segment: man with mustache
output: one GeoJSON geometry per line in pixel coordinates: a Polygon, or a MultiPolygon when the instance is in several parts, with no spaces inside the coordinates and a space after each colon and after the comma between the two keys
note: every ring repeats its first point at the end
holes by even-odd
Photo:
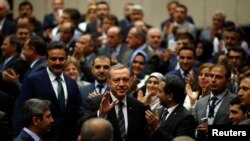
{"type": "Polygon", "coordinates": [[[147,126],[147,122],[145,116],[145,110],[146,108],[143,103],[138,101],[129,95],[129,93],[131,82],[131,75],[128,67],[118,63],[110,68],[107,81],[110,91],[106,92],[102,95],[97,96],[88,100],[86,107],[84,109],[84,115],[80,123],[90,118],[96,117],[100,117],[105,118],[110,121],[114,129],[114,134],[113,141],[146,141],[148,140],[147,135],[148,137],[147,126]]]}
{"type": "Polygon", "coordinates": [[[16,103],[14,119],[14,125],[16,133],[19,133],[20,127],[19,116],[21,111],[20,107],[22,107],[24,103],[27,99],[36,98],[43,99],[51,101],[51,113],[55,121],[52,125],[51,130],[43,136],[44,140],[55,141],[66,141],[73,140],[77,137],[76,131],[76,127],[77,121],[82,111],[82,104],[80,95],[78,87],[76,81],[64,75],[63,71],[66,64],[67,56],[66,48],[65,44],[59,41],[51,41],[47,46],[46,58],[47,68],[41,71],[35,73],[29,76],[24,80],[21,91],[16,103]]]}

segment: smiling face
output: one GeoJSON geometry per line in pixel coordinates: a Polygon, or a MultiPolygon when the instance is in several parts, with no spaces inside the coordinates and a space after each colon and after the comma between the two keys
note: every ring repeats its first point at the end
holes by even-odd
{"type": "Polygon", "coordinates": [[[132,64],[133,73],[136,75],[138,75],[142,73],[145,67],[145,60],[143,56],[139,54],[138,54],[133,61],[132,64]]]}
{"type": "Polygon", "coordinates": [[[65,50],[63,49],[53,49],[48,51],[48,56],[46,61],[49,69],[53,74],[57,76],[61,75],[61,74],[63,71],[66,64],[66,59],[67,59],[65,50]]]}
{"type": "Polygon", "coordinates": [[[130,73],[128,68],[124,68],[122,69],[116,69],[118,70],[112,69],[110,71],[110,77],[108,81],[109,87],[113,95],[114,94],[118,100],[122,100],[127,94],[130,88],[131,79],[130,78],[130,73]]]}
{"type": "Polygon", "coordinates": [[[204,88],[206,87],[209,82],[210,73],[210,69],[208,68],[203,68],[199,73],[198,79],[199,83],[198,81],[199,85],[199,87],[204,88]]]}
{"type": "Polygon", "coordinates": [[[157,93],[159,86],[160,81],[155,77],[151,77],[149,78],[148,79],[146,85],[148,93],[155,94],[157,93]]]}
{"type": "Polygon", "coordinates": [[[192,51],[190,50],[181,50],[179,53],[179,58],[180,68],[184,71],[188,71],[192,69],[194,67],[195,61],[194,55],[192,51]]]}
{"type": "Polygon", "coordinates": [[[79,77],[79,73],[78,69],[76,65],[72,63],[68,63],[66,66],[64,71],[65,75],[67,75],[73,79],[77,81],[78,77],[79,77]]]}

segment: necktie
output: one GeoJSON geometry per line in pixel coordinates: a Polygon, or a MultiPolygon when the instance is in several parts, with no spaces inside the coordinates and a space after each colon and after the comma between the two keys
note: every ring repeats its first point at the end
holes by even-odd
{"type": "Polygon", "coordinates": [[[162,127],[164,123],[168,114],[169,113],[167,109],[164,109],[164,110],[160,119],[160,124],[162,127]]]}
{"type": "Polygon", "coordinates": [[[57,77],[56,80],[58,82],[57,93],[58,95],[58,99],[61,109],[64,109],[65,107],[65,99],[64,92],[62,84],[61,80],[62,81],[63,80],[59,77],[57,77]]]}
{"type": "Polygon", "coordinates": [[[121,137],[122,141],[125,141],[126,139],[126,135],[125,124],[124,115],[122,110],[124,103],[123,102],[119,102],[118,105],[118,120],[120,129],[121,137]]]}
{"type": "Polygon", "coordinates": [[[216,104],[215,104],[218,99],[217,97],[213,97],[209,100],[213,102],[211,103],[213,104],[209,105],[209,115],[208,116],[209,118],[214,117],[214,112],[216,104]]]}
{"type": "Polygon", "coordinates": [[[102,88],[105,87],[101,84],[98,84],[97,87],[99,91],[97,92],[100,94],[102,94],[102,88]]]}

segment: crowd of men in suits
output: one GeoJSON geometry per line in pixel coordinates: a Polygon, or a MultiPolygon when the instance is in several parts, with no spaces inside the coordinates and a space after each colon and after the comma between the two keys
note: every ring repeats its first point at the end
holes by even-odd
{"type": "Polygon", "coordinates": [[[45,16],[43,24],[35,18],[32,2],[22,1],[19,6],[19,17],[14,20],[7,18],[9,7],[8,1],[0,0],[0,35],[1,39],[0,78],[0,138],[6,141],[62,141],[91,141],[95,140],[132,141],[144,140],[171,141],[179,138],[204,141],[208,136],[208,125],[228,125],[249,124],[250,100],[250,70],[248,57],[250,53],[243,31],[230,21],[226,21],[225,13],[218,11],[214,14],[212,26],[198,33],[193,19],[187,12],[187,7],[176,1],[168,2],[169,17],[161,23],[161,28],[153,27],[144,21],[144,14],[142,6],[129,2],[124,7],[125,18],[119,22],[117,17],[110,13],[109,3],[105,1],[96,2],[91,1],[84,16],[75,8],[65,8],[62,0],[53,0],[54,12],[45,16]],[[68,58],[74,58],[76,62],[74,68],[65,71],[68,63],[68,58]],[[207,69],[206,73],[202,72],[201,64],[208,63],[212,64],[207,69]],[[207,82],[205,90],[200,87],[203,79],[207,82]],[[150,109],[153,100],[159,109],[150,109]]]}

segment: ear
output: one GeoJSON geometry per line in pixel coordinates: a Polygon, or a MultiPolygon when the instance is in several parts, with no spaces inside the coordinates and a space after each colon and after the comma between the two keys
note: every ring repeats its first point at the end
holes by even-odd
{"type": "Polygon", "coordinates": [[[78,135],[77,140],[78,141],[82,141],[82,139],[80,135],[78,135]]]}
{"type": "Polygon", "coordinates": [[[167,93],[167,100],[169,101],[173,101],[173,93],[169,93],[168,95],[167,93]]]}
{"type": "Polygon", "coordinates": [[[36,116],[35,115],[32,119],[33,125],[37,126],[40,119],[36,116]]]}

